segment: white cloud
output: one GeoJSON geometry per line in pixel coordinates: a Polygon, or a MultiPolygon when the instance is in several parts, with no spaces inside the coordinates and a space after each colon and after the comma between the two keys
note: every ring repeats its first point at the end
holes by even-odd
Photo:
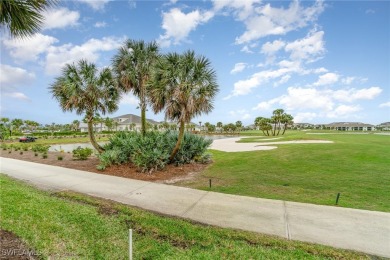
{"type": "Polygon", "coordinates": [[[354,80],[355,82],[355,77],[346,77],[341,80],[343,84],[348,85],[350,85],[354,80]]]}
{"type": "MultiPolygon", "coordinates": [[[[324,8],[322,1],[317,1],[311,6],[306,8],[301,6],[298,1],[293,1],[287,9],[281,8],[275,8],[268,4],[254,8],[251,1],[248,1],[251,3],[246,10],[246,12],[240,12],[237,18],[243,21],[246,27],[246,31],[240,36],[236,38],[236,43],[239,44],[250,42],[269,35],[283,35],[290,31],[307,26],[310,23],[315,21],[324,8]]],[[[245,0],[240,2],[246,2],[245,0]]]]}
{"type": "Polygon", "coordinates": [[[390,101],[384,103],[382,103],[378,106],[380,107],[390,107],[390,101]]]}
{"type": "Polygon", "coordinates": [[[297,110],[316,109],[328,111],[332,110],[334,103],[331,95],[327,95],[320,91],[314,88],[289,87],[287,90],[287,95],[280,96],[279,104],[284,106],[288,110],[297,110]]]}
{"type": "Polygon", "coordinates": [[[164,35],[160,35],[159,42],[162,47],[169,47],[172,43],[176,45],[182,43],[180,42],[186,41],[188,36],[190,32],[196,29],[198,25],[205,23],[213,17],[214,13],[210,11],[204,11],[195,10],[186,14],[178,8],[174,8],[167,12],[163,12],[163,18],[162,27],[165,31],[164,35]]]}
{"type": "Polygon", "coordinates": [[[327,73],[320,76],[319,77],[318,81],[317,81],[312,85],[317,86],[319,86],[330,85],[335,83],[338,82],[340,76],[338,74],[334,73],[327,73]]]}
{"type": "Polygon", "coordinates": [[[107,23],[103,21],[104,22],[96,22],[94,25],[94,27],[99,28],[103,28],[107,26],[107,23]]]}
{"type": "Polygon", "coordinates": [[[79,12],[75,11],[70,11],[69,9],[62,7],[64,8],[54,9],[50,9],[43,13],[45,19],[44,20],[43,29],[66,28],[64,27],[72,26],[76,26],[80,17],[80,16],[79,12]]]}
{"type": "Polygon", "coordinates": [[[322,57],[325,51],[324,43],[323,39],[324,31],[312,31],[306,37],[297,40],[293,42],[288,43],[285,48],[285,52],[291,52],[290,57],[293,60],[307,60],[308,62],[312,62],[322,57]]]}
{"type": "Polygon", "coordinates": [[[236,63],[234,67],[230,72],[231,74],[235,74],[244,70],[247,66],[247,64],[245,63],[236,63]]]}
{"type": "Polygon", "coordinates": [[[338,90],[330,92],[335,100],[347,102],[352,102],[358,100],[370,100],[378,96],[382,91],[382,89],[378,87],[369,87],[371,88],[355,89],[354,88],[343,90],[338,90]]]}
{"type": "Polygon", "coordinates": [[[5,93],[5,95],[11,98],[14,98],[20,100],[27,101],[31,101],[30,98],[27,97],[24,93],[18,92],[13,92],[9,93],[5,93]]]}
{"type": "Polygon", "coordinates": [[[240,80],[234,83],[234,88],[231,94],[224,98],[225,100],[230,98],[234,96],[246,95],[251,93],[252,89],[268,82],[273,79],[282,78],[280,83],[287,82],[290,76],[284,77],[290,73],[298,73],[303,72],[299,62],[283,61],[279,63],[280,68],[273,70],[265,70],[258,72],[254,74],[248,79],[244,80],[240,80]]]}
{"type": "Polygon", "coordinates": [[[248,45],[246,45],[242,47],[240,51],[242,52],[249,53],[254,53],[250,48],[248,45]]]}
{"type": "Polygon", "coordinates": [[[279,98],[274,98],[276,99],[272,99],[268,101],[264,101],[259,103],[259,104],[252,108],[252,110],[271,110],[271,109],[275,103],[276,104],[279,100],[279,98]]]}
{"type": "Polygon", "coordinates": [[[120,104],[125,105],[138,105],[139,103],[139,99],[135,97],[135,96],[130,93],[128,94],[126,94],[122,95],[122,96],[120,100],[120,104]]]}
{"type": "Polygon", "coordinates": [[[345,105],[341,105],[337,107],[336,108],[336,109],[332,111],[328,112],[326,116],[330,118],[339,118],[348,117],[352,114],[361,110],[363,109],[358,105],[351,106],[345,105]]]}
{"type": "Polygon", "coordinates": [[[233,111],[229,111],[230,116],[234,118],[233,120],[243,120],[250,119],[251,117],[251,116],[248,112],[247,110],[243,109],[238,109],[240,110],[233,111]]]}
{"type": "Polygon", "coordinates": [[[21,86],[25,84],[31,83],[35,78],[35,74],[29,72],[24,69],[3,64],[0,64],[0,79],[1,91],[11,91],[15,89],[16,87],[21,86]]]}
{"type": "Polygon", "coordinates": [[[272,42],[268,42],[264,44],[263,45],[261,49],[261,53],[268,54],[266,55],[271,55],[283,48],[286,44],[284,41],[278,40],[276,40],[272,42]]]}
{"type": "Polygon", "coordinates": [[[34,61],[38,59],[38,55],[44,53],[50,46],[58,41],[56,38],[38,33],[32,36],[27,40],[14,38],[12,39],[7,39],[3,40],[5,47],[10,51],[10,55],[18,61],[34,61]]]}
{"type": "MultiPolygon", "coordinates": [[[[382,92],[382,88],[374,87],[362,89],[334,90],[327,89],[321,90],[316,88],[288,87],[286,94],[267,101],[263,101],[253,108],[253,110],[270,110],[276,107],[282,107],[289,111],[297,111],[295,119],[296,122],[301,122],[312,119],[316,116],[319,116],[331,118],[344,118],[350,116],[354,116],[355,113],[362,110],[361,106],[357,104],[350,105],[339,103],[342,102],[349,102],[367,99],[373,99],[382,92]]],[[[384,103],[383,107],[387,105],[390,106],[390,102],[384,103]]]]}
{"type": "Polygon", "coordinates": [[[103,10],[105,6],[109,1],[110,3],[110,0],[80,0],[78,1],[83,2],[89,5],[92,9],[97,10],[103,10]]]}
{"type": "Polygon", "coordinates": [[[261,3],[261,0],[244,0],[246,1],[240,0],[215,0],[213,1],[214,5],[214,10],[218,12],[222,12],[226,10],[233,11],[234,16],[239,20],[243,21],[253,14],[255,9],[255,5],[261,3]]]}
{"type": "Polygon", "coordinates": [[[276,87],[283,84],[287,83],[288,81],[291,77],[290,75],[284,75],[280,80],[274,83],[274,87],[276,87]]]}
{"type": "Polygon", "coordinates": [[[294,118],[294,122],[297,123],[303,123],[309,121],[309,122],[316,118],[318,115],[316,113],[312,112],[300,112],[293,116],[294,118]]]}
{"type": "Polygon", "coordinates": [[[97,61],[100,55],[100,52],[114,50],[120,47],[124,39],[112,37],[105,37],[101,39],[95,39],[93,38],[81,45],[66,44],[59,46],[52,46],[46,50],[47,52],[45,68],[46,73],[53,75],[58,74],[61,70],[64,65],[81,59],[85,59],[91,62],[97,61]]]}

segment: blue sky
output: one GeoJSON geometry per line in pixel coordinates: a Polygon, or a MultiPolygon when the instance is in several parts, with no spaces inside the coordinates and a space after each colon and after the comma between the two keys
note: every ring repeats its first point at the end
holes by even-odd
{"type": "MultiPolygon", "coordinates": [[[[65,64],[85,58],[101,67],[109,66],[111,59],[126,38],[150,41],[155,40],[160,44],[161,52],[182,52],[190,49],[209,58],[217,74],[220,91],[215,100],[214,109],[210,114],[195,118],[194,122],[228,123],[240,120],[246,125],[252,124],[257,116],[269,117],[275,108],[282,108],[294,116],[295,122],[326,123],[338,121],[357,121],[374,124],[390,121],[390,1],[264,1],[254,0],[184,1],[80,1],[64,1],[44,14],[45,22],[41,32],[27,39],[19,40],[9,38],[6,31],[2,30],[0,79],[1,89],[1,116],[34,120],[43,123],[68,123],[81,117],[73,113],[63,113],[58,104],[49,94],[48,88],[65,64]]],[[[129,113],[139,114],[136,98],[130,95],[122,96],[119,110],[113,116],[129,113]]],[[[164,120],[163,114],[155,115],[149,109],[147,117],[157,120],[164,120]]]]}

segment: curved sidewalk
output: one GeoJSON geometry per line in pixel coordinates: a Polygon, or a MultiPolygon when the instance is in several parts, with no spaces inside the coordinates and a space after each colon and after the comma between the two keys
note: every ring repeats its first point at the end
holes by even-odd
{"type": "Polygon", "coordinates": [[[390,257],[390,213],[308,204],[231,195],[148,182],[117,177],[53,166],[0,157],[0,173],[29,182],[41,188],[59,190],[70,190],[108,199],[161,213],[189,219],[208,224],[274,235],[290,239],[316,243],[341,248],[354,250],[385,257],[390,257]]]}

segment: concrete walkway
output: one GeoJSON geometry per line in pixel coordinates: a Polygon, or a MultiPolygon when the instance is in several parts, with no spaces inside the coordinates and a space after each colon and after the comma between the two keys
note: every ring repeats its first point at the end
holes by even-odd
{"type": "Polygon", "coordinates": [[[98,174],[0,157],[0,172],[15,178],[23,180],[42,188],[58,190],[70,190],[108,199],[153,211],[189,219],[212,225],[239,229],[275,235],[289,239],[311,242],[341,248],[354,250],[385,257],[390,257],[390,213],[351,209],[274,200],[263,199],[217,193],[167,185],[98,174]]]}

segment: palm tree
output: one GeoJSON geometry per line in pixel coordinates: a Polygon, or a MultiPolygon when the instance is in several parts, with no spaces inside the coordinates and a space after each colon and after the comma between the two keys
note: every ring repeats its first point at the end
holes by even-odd
{"type": "Polygon", "coordinates": [[[12,136],[12,130],[15,129],[18,131],[19,131],[21,127],[24,123],[25,122],[21,119],[13,119],[11,122],[11,127],[10,125],[11,130],[10,134],[11,133],[12,136]]]}
{"type": "Polygon", "coordinates": [[[9,31],[12,37],[26,37],[30,36],[39,31],[41,26],[42,27],[44,16],[40,13],[55,5],[57,1],[53,0],[28,0],[30,1],[22,0],[2,0],[0,3],[0,27],[6,27],[9,31]]]}
{"type": "Polygon", "coordinates": [[[143,136],[146,132],[146,115],[147,99],[146,84],[150,78],[155,64],[159,57],[159,49],[156,42],[146,43],[143,41],[127,40],[113,59],[113,69],[120,88],[125,92],[131,92],[140,99],[139,106],[141,110],[141,130],[143,136]]]}
{"type": "Polygon", "coordinates": [[[206,58],[202,56],[196,56],[193,51],[188,51],[181,55],[174,53],[170,53],[166,55],[158,62],[152,83],[148,84],[148,89],[150,93],[150,99],[152,107],[155,113],[165,110],[165,118],[179,122],[179,134],[177,142],[169,158],[172,162],[180,148],[184,135],[185,124],[190,122],[193,117],[210,112],[213,108],[213,100],[218,91],[218,85],[216,79],[216,73],[211,67],[210,61],[206,58]]]}
{"type": "Polygon", "coordinates": [[[238,132],[240,132],[243,125],[241,121],[237,121],[235,124],[237,128],[238,132]]]}
{"type": "Polygon", "coordinates": [[[80,121],[78,120],[73,120],[72,125],[73,130],[76,131],[79,129],[80,125],[80,121]]]}
{"type": "Polygon", "coordinates": [[[222,132],[223,128],[222,130],[223,124],[222,122],[217,122],[216,126],[220,129],[220,130],[222,134],[222,132]]]}
{"type": "Polygon", "coordinates": [[[97,143],[93,131],[93,122],[96,113],[104,114],[113,112],[118,108],[117,104],[119,99],[119,94],[110,69],[106,68],[103,69],[99,72],[95,65],[84,60],[80,60],[77,64],[68,64],[63,68],[62,75],[55,80],[54,84],[51,85],[50,90],[51,94],[59,103],[63,111],[75,111],[78,115],[85,114],[85,118],[88,125],[88,132],[91,143],[98,152],[102,152],[103,148],[97,143]]]}
{"type": "Polygon", "coordinates": [[[277,134],[278,136],[281,128],[281,120],[283,113],[284,115],[284,110],[282,109],[277,109],[273,111],[273,116],[271,118],[273,125],[274,123],[274,128],[272,134],[274,137],[276,134],[276,130],[278,124],[278,132],[277,134]]]}
{"type": "Polygon", "coordinates": [[[292,125],[293,123],[293,119],[292,115],[284,113],[282,116],[281,121],[284,125],[284,128],[282,134],[283,136],[286,130],[288,125],[292,125]]]}

